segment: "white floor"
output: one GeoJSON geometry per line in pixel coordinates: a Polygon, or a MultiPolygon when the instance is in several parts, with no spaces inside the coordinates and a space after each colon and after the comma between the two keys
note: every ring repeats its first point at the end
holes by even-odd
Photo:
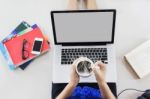
{"type": "MultiPolygon", "coordinates": [[[[126,88],[135,88],[143,90],[150,88],[150,75],[142,79],[137,79],[137,77],[129,66],[123,59],[123,55],[130,51],[135,47],[145,41],[145,40],[150,38],[150,0],[97,0],[98,6],[101,9],[110,8],[117,9],[117,13],[115,41],[116,49],[117,62],[118,84],[118,92],[126,88]]],[[[14,71],[9,70],[6,62],[0,53],[0,99],[51,99],[51,84],[52,76],[51,72],[52,68],[52,58],[53,48],[49,53],[44,55],[33,61],[29,67],[24,71],[18,69],[14,71]]],[[[24,20],[32,24],[37,23],[41,28],[44,33],[48,35],[51,42],[53,42],[52,29],[51,25],[50,12],[52,10],[61,10],[66,9],[68,0],[0,0],[0,41],[11,32],[20,22],[24,20]]],[[[128,91],[121,95],[119,99],[135,99],[140,93],[132,91],[128,91]]]]}

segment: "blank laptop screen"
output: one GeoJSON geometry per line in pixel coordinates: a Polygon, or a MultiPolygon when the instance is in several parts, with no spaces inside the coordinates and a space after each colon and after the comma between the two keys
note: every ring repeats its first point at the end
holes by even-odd
{"type": "Polygon", "coordinates": [[[71,12],[67,13],[68,12],[58,13],[53,13],[53,18],[55,30],[56,42],[59,43],[59,42],[63,43],[70,42],[68,43],[83,42],[112,42],[113,30],[114,12],[112,11],[104,12],[74,12],[76,13],[71,12]]]}

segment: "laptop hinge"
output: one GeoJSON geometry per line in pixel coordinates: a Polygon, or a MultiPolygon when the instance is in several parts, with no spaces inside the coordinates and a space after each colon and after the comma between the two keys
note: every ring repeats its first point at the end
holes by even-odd
{"type": "Polygon", "coordinates": [[[63,46],[98,46],[103,45],[107,45],[107,43],[98,43],[100,44],[94,43],[96,44],[90,43],[92,44],[88,43],[90,44],[60,44],[63,46]]]}

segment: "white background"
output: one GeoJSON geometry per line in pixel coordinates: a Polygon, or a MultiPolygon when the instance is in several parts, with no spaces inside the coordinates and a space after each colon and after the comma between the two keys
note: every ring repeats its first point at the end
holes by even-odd
{"type": "MultiPolygon", "coordinates": [[[[135,88],[143,90],[150,88],[150,74],[142,79],[138,79],[137,77],[128,64],[125,63],[123,56],[124,55],[143,42],[148,39],[150,39],[150,0],[97,0],[98,6],[101,9],[108,8],[112,8],[117,9],[116,32],[115,36],[116,54],[117,64],[118,82],[117,86],[118,92],[126,88],[135,88]]],[[[52,66],[53,47],[49,52],[49,53],[42,56],[38,58],[33,62],[29,66],[25,71],[18,69],[14,71],[9,70],[6,62],[0,53],[0,99],[51,99],[51,92],[52,72],[51,74],[52,66]]],[[[23,20],[29,22],[30,24],[37,23],[45,34],[47,34],[51,42],[53,42],[52,29],[51,25],[50,12],[52,10],[58,10],[67,9],[68,0],[0,0],[0,41],[6,36],[23,20]]],[[[119,99],[135,99],[140,93],[132,91],[128,91],[121,95],[119,99]]]]}

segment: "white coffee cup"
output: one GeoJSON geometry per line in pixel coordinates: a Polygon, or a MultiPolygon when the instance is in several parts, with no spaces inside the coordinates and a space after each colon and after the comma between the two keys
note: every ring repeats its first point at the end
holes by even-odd
{"type": "Polygon", "coordinates": [[[76,72],[77,72],[79,76],[84,77],[88,77],[92,75],[92,67],[94,64],[91,60],[86,57],[82,57],[78,58],[75,62],[76,68],[76,72]]]}

